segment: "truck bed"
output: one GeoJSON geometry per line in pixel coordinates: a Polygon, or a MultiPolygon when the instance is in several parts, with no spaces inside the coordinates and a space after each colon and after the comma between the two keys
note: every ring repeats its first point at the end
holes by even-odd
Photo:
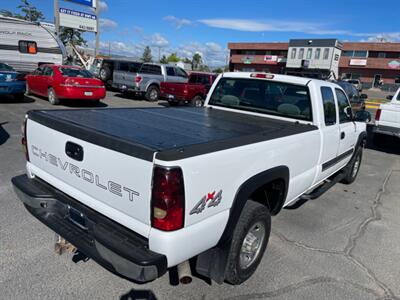
{"type": "Polygon", "coordinates": [[[155,152],[157,159],[168,161],[176,160],[259,142],[301,133],[318,129],[315,126],[283,121],[208,108],[121,108],[110,109],[51,110],[29,111],[29,119],[51,128],[82,140],[110,149],[146,160],[153,161],[155,152]]]}

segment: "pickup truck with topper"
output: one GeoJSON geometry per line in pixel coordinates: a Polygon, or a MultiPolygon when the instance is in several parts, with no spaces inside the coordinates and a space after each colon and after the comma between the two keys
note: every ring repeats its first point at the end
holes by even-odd
{"type": "Polygon", "coordinates": [[[191,72],[187,83],[169,82],[161,82],[160,87],[161,97],[166,98],[171,106],[177,105],[180,103],[190,103],[190,105],[198,107],[203,105],[208,92],[211,87],[217,76],[213,73],[197,72],[191,72]]]}
{"type": "Polygon", "coordinates": [[[255,272],[267,247],[271,228],[271,216],[278,215],[282,208],[295,208],[318,197],[339,181],[348,185],[355,180],[360,167],[366,136],[366,124],[358,121],[353,114],[346,94],[338,85],[328,82],[284,75],[244,73],[224,73],[217,78],[208,94],[204,107],[161,108],[136,108],[63,110],[40,110],[28,112],[24,123],[22,143],[25,148],[27,173],[12,178],[15,192],[31,214],[77,248],[82,255],[91,258],[110,271],[135,282],[152,281],[166,273],[169,268],[187,266],[190,258],[197,272],[219,283],[241,284],[255,272]]]}

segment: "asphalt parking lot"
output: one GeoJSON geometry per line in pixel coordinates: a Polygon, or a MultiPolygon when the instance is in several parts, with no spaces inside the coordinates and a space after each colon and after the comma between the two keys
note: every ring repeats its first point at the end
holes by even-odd
{"type": "MultiPolygon", "coordinates": [[[[307,203],[296,210],[284,210],[273,220],[271,237],[267,251],[255,275],[241,286],[211,284],[196,276],[191,285],[176,285],[173,276],[168,274],[153,282],[143,285],[134,284],[112,274],[92,261],[75,263],[71,262],[72,254],[57,256],[54,252],[55,235],[27,212],[12,191],[10,180],[13,176],[24,173],[24,157],[20,143],[20,126],[26,110],[54,108],[43,98],[29,97],[21,104],[8,99],[0,99],[0,293],[2,299],[117,299],[121,297],[128,299],[228,299],[396,299],[400,299],[400,146],[399,141],[389,140],[379,147],[372,146],[370,140],[364,154],[362,167],[355,183],[349,186],[338,184],[319,199],[307,203]]],[[[100,107],[135,107],[164,105],[164,102],[156,103],[124,98],[110,91],[107,98],[100,107]]],[[[73,102],[65,105],[72,109],[82,107],[73,102]]]]}

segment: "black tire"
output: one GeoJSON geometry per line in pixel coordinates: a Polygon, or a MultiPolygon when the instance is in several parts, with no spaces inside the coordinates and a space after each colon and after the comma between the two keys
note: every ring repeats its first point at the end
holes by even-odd
{"type": "Polygon", "coordinates": [[[239,285],[251,277],[256,270],[262,258],[268,243],[271,229],[271,218],[270,213],[267,207],[251,200],[248,200],[245,205],[242,211],[238,222],[235,227],[231,243],[225,275],[225,280],[234,285],[239,285]],[[261,227],[261,223],[264,228],[263,240],[257,240],[259,246],[254,257],[248,266],[243,266],[242,264],[241,255],[243,246],[245,239],[249,232],[258,225],[261,227]]]}
{"type": "Polygon", "coordinates": [[[54,105],[58,105],[60,102],[53,88],[50,87],[48,90],[48,99],[50,104],[54,105]]]}
{"type": "Polygon", "coordinates": [[[13,96],[16,101],[23,101],[25,98],[25,93],[17,93],[19,94],[14,94],[13,96]]]}
{"type": "Polygon", "coordinates": [[[363,149],[362,147],[359,147],[347,166],[346,168],[347,170],[345,171],[346,173],[345,177],[341,180],[341,183],[346,184],[350,184],[354,182],[358,174],[361,165],[363,149]]]}
{"type": "Polygon", "coordinates": [[[154,102],[158,100],[159,99],[160,91],[158,87],[154,85],[151,85],[147,90],[145,96],[146,100],[151,101],[149,102],[154,102]]]}
{"type": "Polygon", "coordinates": [[[104,66],[100,69],[99,73],[99,77],[103,82],[107,83],[108,81],[111,77],[111,71],[109,67],[108,66],[104,66]]]}
{"type": "Polygon", "coordinates": [[[196,95],[191,101],[191,106],[196,107],[202,107],[204,103],[203,99],[200,95],[196,95]]]}

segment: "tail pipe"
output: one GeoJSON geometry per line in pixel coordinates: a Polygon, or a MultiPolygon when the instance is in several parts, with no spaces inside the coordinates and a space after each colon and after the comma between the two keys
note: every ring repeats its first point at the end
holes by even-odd
{"type": "Polygon", "coordinates": [[[181,284],[190,284],[192,281],[192,274],[190,264],[188,260],[183,262],[177,266],[179,280],[181,284]]]}

